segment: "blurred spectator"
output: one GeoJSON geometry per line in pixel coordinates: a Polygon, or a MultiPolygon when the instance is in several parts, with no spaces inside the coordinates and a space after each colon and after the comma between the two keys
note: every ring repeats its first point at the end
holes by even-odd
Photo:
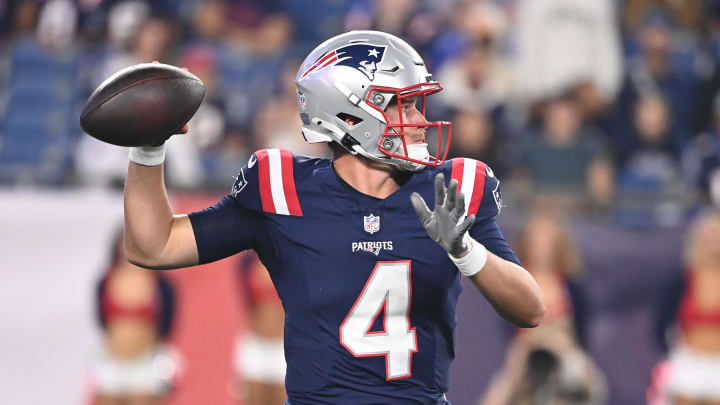
{"type": "Polygon", "coordinates": [[[268,148],[279,148],[291,150],[295,153],[316,157],[326,156],[330,153],[325,143],[315,144],[310,144],[305,141],[301,133],[302,123],[299,118],[297,92],[294,80],[300,65],[298,61],[292,59],[286,65],[279,79],[280,83],[280,91],[265,104],[256,119],[254,124],[256,144],[257,149],[268,148]]]}
{"type": "Polygon", "coordinates": [[[697,137],[686,149],[683,154],[683,168],[691,186],[697,189],[700,195],[702,204],[710,204],[720,208],[720,94],[718,94],[714,103],[714,128],[709,132],[704,133],[697,137]]]}
{"type": "MultiPolygon", "coordinates": [[[[432,40],[428,50],[429,65],[434,69],[440,68],[446,63],[461,57],[471,48],[481,45],[485,47],[487,53],[492,61],[490,69],[496,73],[497,62],[503,54],[502,52],[508,29],[508,16],[506,10],[494,2],[490,1],[459,1],[454,8],[446,7],[451,10],[442,14],[438,11],[436,3],[435,14],[444,17],[445,24],[432,40]]],[[[500,81],[505,81],[508,73],[504,73],[500,81]]]]}
{"type": "Polygon", "coordinates": [[[508,350],[504,366],[491,381],[489,388],[477,405],[541,405],[552,404],[575,405],[604,405],[608,403],[608,392],[606,380],[601,371],[592,360],[569,336],[553,329],[544,329],[538,332],[519,335],[511,344],[508,350]]]}
{"type": "Polygon", "coordinates": [[[658,311],[654,331],[656,340],[663,351],[669,351],[669,366],[665,387],[655,387],[656,390],[664,388],[672,404],[687,405],[713,404],[720,402],[720,386],[717,379],[720,374],[720,297],[717,293],[720,288],[720,219],[720,213],[715,210],[706,212],[695,220],[688,233],[684,259],[686,268],[682,271],[678,271],[666,282],[664,292],[658,298],[658,311]]]}
{"type": "Polygon", "coordinates": [[[276,1],[240,0],[225,2],[224,10],[228,14],[221,17],[227,18],[227,37],[243,50],[247,50],[256,55],[268,55],[284,51],[293,30],[293,25],[291,20],[284,10],[279,9],[276,1]]]}
{"type": "Polygon", "coordinates": [[[532,275],[542,290],[546,309],[546,315],[540,328],[558,328],[570,336],[582,346],[586,346],[586,327],[589,316],[588,299],[581,282],[582,264],[580,254],[565,218],[557,211],[545,208],[535,208],[520,231],[517,239],[519,243],[517,251],[518,257],[532,275]]]}
{"type": "Polygon", "coordinates": [[[505,365],[492,381],[482,403],[486,405],[603,404],[607,402],[607,390],[604,376],[592,360],[584,351],[588,313],[588,298],[577,278],[581,265],[579,254],[563,218],[554,212],[546,210],[535,210],[520,233],[518,251],[518,256],[541,288],[546,308],[546,315],[541,325],[534,329],[517,330],[508,350],[505,365]]]}
{"type": "Polygon", "coordinates": [[[510,170],[510,154],[508,150],[511,146],[506,140],[501,138],[501,134],[487,114],[482,111],[465,110],[461,109],[454,112],[451,117],[451,122],[453,123],[452,136],[448,158],[465,157],[483,161],[494,171],[499,178],[504,177],[510,170]]]}
{"type": "Polygon", "coordinates": [[[621,54],[614,8],[612,0],[577,1],[573,0],[551,0],[541,1],[523,0],[518,3],[518,15],[515,27],[517,31],[517,92],[520,101],[530,104],[572,87],[580,83],[586,83],[587,90],[597,94],[593,97],[603,105],[594,108],[600,109],[612,102],[619,88],[621,77],[621,54]]]}
{"type": "Polygon", "coordinates": [[[4,4],[2,16],[7,20],[8,24],[2,26],[3,31],[13,40],[26,35],[32,35],[36,27],[39,9],[37,2],[30,0],[11,2],[4,4]]]}
{"type": "Polygon", "coordinates": [[[429,111],[446,115],[443,110],[455,111],[449,119],[453,124],[453,130],[450,155],[454,157],[467,157],[481,160],[487,163],[501,176],[507,173],[507,169],[517,157],[507,155],[512,151],[507,146],[511,136],[508,101],[512,84],[507,68],[495,52],[492,43],[478,42],[467,47],[460,57],[445,64],[438,73],[437,77],[444,89],[429,107],[429,111]]]}
{"type": "Polygon", "coordinates": [[[343,18],[350,6],[349,2],[344,0],[317,0],[306,2],[300,2],[293,0],[274,0],[274,4],[289,17],[294,28],[292,49],[288,49],[291,57],[301,58],[326,39],[343,31],[343,18]]]}
{"type": "Polygon", "coordinates": [[[202,190],[219,191],[227,192],[229,186],[233,182],[233,178],[238,175],[241,169],[248,161],[250,154],[254,152],[254,142],[252,128],[243,126],[228,125],[224,134],[218,143],[207,149],[203,150],[203,158],[207,176],[205,181],[202,185],[202,190]]]}
{"type": "Polygon", "coordinates": [[[541,133],[528,133],[522,141],[522,154],[520,167],[515,174],[515,189],[527,197],[532,193],[534,197],[569,208],[582,208],[588,204],[592,206],[605,206],[609,204],[614,193],[613,169],[600,138],[594,133],[583,127],[574,98],[568,95],[562,95],[548,101],[543,110],[541,133]]]}
{"type": "Polygon", "coordinates": [[[683,27],[689,31],[697,30],[700,24],[703,11],[703,0],[686,0],[681,2],[670,0],[628,0],[621,3],[624,9],[622,13],[625,26],[632,30],[636,29],[640,25],[648,10],[655,8],[661,8],[665,9],[672,15],[674,20],[678,21],[683,27]]]}
{"type": "MultiPolygon", "coordinates": [[[[176,149],[175,168],[185,174],[176,176],[179,181],[174,185],[187,188],[226,189],[233,175],[237,174],[258,142],[252,128],[278,90],[284,95],[281,82],[285,77],[281,74],[286,55],[292,29],[291,22],[286,14],[280,11],[275,2],[263,2],[251,0],[232,2],[210,0],[197,3],[191,20],[193,35],[187,45],[183,59],[193,73],[197,68],[199,76],[210,84],[203,105],[190,123],[190,136],[175,145],[171,142],[169,146],[176,149]]],[[[272,111],[273,122],[284,122],[274,114],[282,116],[285,111],[272,111]]],[[[168,170],[172,170],[173,161],[169,160],[168,170]]],[[[296,112],[291,122],[298,121],[296,112]]]]}
{"type": "Polygon", "coordinates": [[[97,285],[96,311],[103,333],[102,346],[92,355],[89,374],[94,405],[158,405],[164,403],[179,372],[179,358],[167,341],[172,328],[175,309],[175,294],[172,285],[158,272],[140,268],[131,264],[126,260],[122,232],[113,243],[109,265],[97,285]]]}
{"type": "Polygon", "coordinates": [[[633,109],[633,126],[634,132],[633,147],[619,152],[621,161],[618,177],[618,188],[622,195],[618,202],[620,206],[620,220],[629,225],[657,224],[672,225],[683,219],[680,212],[687,198],[680,174],[678,162],[668,135],[672,114],[660,95],[641,97],[633,109]]]}
{"type": "Polygon", "coordinates": [[[38,31],[37,33],[39,42],[49,49],[60,51],[66,51],[75,45],[75,31],[77,24],[77,11],[71,1],[67,0],[49,0],[44,6],[38,22],[38,31]]]}
{"type": "Polygon", "coordinates": [[[278,88],[277,83],[289,49],[292,32],[292,23],[285,13],[277,12],[275,2],[248,1],[226,2],[211,1],[201,3],[199,11],[206,15],[203,19],[195,19],[196,31],[200,36],[193,41],[203,43],[216,50],[218,57],[218,90],[222,91],[226,123],[229,128],[242,128],[246,130],[252,127],[252,122],[263,106],[278,88]],[[222,30],[217,29],[217,25],[226,27],[222,30]]]}
{"type": "Polygon", "coordinates": [[[438,94],[440,101],[447,107],[453,109],[465,109],[491,113],[504,107],[512,90],[512,79],[508,73],[508,68],[493,52],[491,46],[481,43],[475,43],[465,49],[459,58],[444,65],[437,74],[437,78],[443,86],[443,91],[438,94]]]}
{"type": "Polygon", "coordinates": [[[352,2],[351,6],[346,16],[345,23],[345,28],[349,30],[378,30],[398,36],[402,36],[405,32],[418,6],[417,1],[413,0],[357,0],[352,2]]]}
{"type": "Polygon", "coordinates": [[[697,81],[697,54],[693,44],[681,41],[675,34],[674,24],[669,15],[661,9],[652,8],[648,11],[638,29],[630,39],[628,60],[623,86],[615,109],[614,128],[610,133],[616,150],[622,151],[632,149],[633,136],[627,132],[632,131],[633,111],[638,99],[659,94],[665,101],[672,116],[667,129],[667,136],[676,158],[688,140],[692,124],[693,104],[686,102],[695,98],[697,81]]]}
{"type": "Polygon", "coordinates": [[[214,44],[219,45],[224,42],[229,30],[227,19],[227,7],[225,2],[214,0],[197,1],[193,6],[189,19],[189,34],[188,42],[191,46],[199,43],[206,46],[210,46],[214,44]]]}
{"type": "MultiPolygon", "coordinates": [[[[209,149],[217,146],[221,141],[225,133],[224,99],[218,93],[218,80],[217,76],[218,64],[218,56],[210,46],[197,45],[188,49],[181,58],[180,65],[187,69],[203,81],[206,91],[203,102],[189,123],[189,129],[187,135],[175,137],[167,143],[166,170],[168,184],[174,188],[197,189],[204,185],[212,175],[204,161],[209,149]]],[[[224,173],[225,187],[229,178],[229,173],[224,173]]]]}
{"type": "Polygon", "coordinates": [[[173,40],[174,33],[173,21],[151,16],[149,6],[143,2],[132,0],[117,3],[110,11],[109,16],[108,35],[110,40],[107,45],[106,55],[97,71],[94,82],[95,86],[120,69],[139,63],[149,63],[153,61],[168,62],[169,49],[173,40]]]}
{"type": "Polygon", "coordinates": [[[414,0],[352,0],[345,16],[344,26],[346,30],[377,30],[387,32],[402,38],[412,44],[415,49],[423,56],[431,69],[435,69],[435,64],[426,55],[443,27],[444,20],[443,15],[435,10],[429,9],[430,3],[414,0]]]}
{"type": "Polygon", "coordinates": [[[245,399],[243,403],[249,405],[281,404],[286,398],[284,382],[286,366],[283,346],[284,310],[268,272],[253,251],[244,254],[238,274],[241,288],[241,296],[245,297],[249,313],[248,330],[244,336],[239,336],[235,350],[235,368],[239,378],[244,382],[241,397],[245,399]]]}
{"type": "Polygon", "coordinates": [[[663,183],[678,179],[674,150],[668,138],[668,131],[672,118],[672,114],[667,105],[660,95],[639,98],[632,111],[633,117],[634,147],[618,152],[621,164],[621,176],[639,176],[649,178],[659,183],[656,187],[661,188],[663,183]]]}
{"type": "Polygon", "coordinates": [[[720,0],[708,0],[706,4],[703,17],[704,29],[697,32],[702,35],[697,41],[699,50],[697,74],[698,78],[697,89],[694,95],[693,118],[691,130],[693,135],[714,129],[715,124],[714,119],[715,114],[714,107],[714,100],[720,90],[720,0]]]}

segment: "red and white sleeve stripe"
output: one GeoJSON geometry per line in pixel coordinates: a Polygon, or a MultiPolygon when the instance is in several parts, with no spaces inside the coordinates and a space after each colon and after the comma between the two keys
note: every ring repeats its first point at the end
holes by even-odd
{"type": "Polygon", "coordinates": [[[458,182],[458,189],[460,193],[463,193],[465,201],[465,215],[476,215],[482,200],[485,183],[487,165],[482,162],[473,159],[463,158],[456,158],[452,160],[451,179],[456,179],[458,182]]]}
{"type": "Polygon", "coordinates": [[[263,209],[266,212],[284,215],[303,216],[296,190],[293,172],[293,159],[290,151],[278,149],[264,149],[256,152],[258,168],[259,186],[260,195],[263,209]]]}

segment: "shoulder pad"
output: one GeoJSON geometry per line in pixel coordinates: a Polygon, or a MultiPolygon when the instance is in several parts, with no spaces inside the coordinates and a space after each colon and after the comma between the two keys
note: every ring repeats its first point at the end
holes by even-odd
{"type": "Polygon", "coordinates": [[[492,170],[483,162],[467,158],[455,158],[450,161],[449,169],[450,174],[448,182],[452,179],[458,180],[458,191],[463,194],[465,199],[466,215],[475,215],[478,220],[492,218],[499,214],[502,206],[502,197],[499,180],[495,176],[492,170]]]}
{"type": "Polygon", "coordinates": [[[232,197],[240,203],[244,208],[253,210],[282,215],[301,216],[303,215],[295,185],[294,166],[294,156],[290,151],[281,149],[263,149],[253,153],[248,162],[237,175],[231,191],[232,197]]]}

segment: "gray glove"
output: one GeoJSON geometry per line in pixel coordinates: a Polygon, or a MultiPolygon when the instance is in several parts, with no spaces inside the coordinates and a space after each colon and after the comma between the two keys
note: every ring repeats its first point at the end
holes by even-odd
{"type": "Polygon", "coordinates": [[[474,215],[466,217],[462,222],[458,223],[465,211],[465,202],[463,194],[457,194],[458,183],[454,178],[450,181],[447,190],[444,185],[444,175],[440,172],[435,178],[435,211],[430,211],[424,200],[418,193],[414,193],[410,196],[411,202],[419,218],[431,239],[438,243],[451,255],[457,256],[467,251],[471,247],[463,245],[463,237],[473,224],[475,219],[474,215]]]}

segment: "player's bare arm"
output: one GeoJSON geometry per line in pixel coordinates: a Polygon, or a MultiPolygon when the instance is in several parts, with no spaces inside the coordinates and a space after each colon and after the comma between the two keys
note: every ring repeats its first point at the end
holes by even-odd
{"type": "Polygon", "coordinates": [[[498,314],[508,321],[519,327],[535,327],[539,325],[543,318],[545,311],[544,305],[539,287],[528,271],[516,264],[501,258],[489,251],[487,261],[481,271],[470,277],[473,283],[491,304],[498,314]]]}
{"type": "Polygon", "coordinates": [[[188,215],[173,215],[164,185],[162,165],[146,166],[130,161],[124,194],[125,238],[128,260],[138,266],[154,269],[168,269],[185,267],[198,264],[198,256],[194,233],[188,215]]]}
{"type": "Polygon", "coordinates": [[[458,192],[458,182],[454,179],[450,180],[447,190],[444,185],[444,175],[438,174],[435,179],[435,208],[432,212],[418,193],[411,195],[411,202],[430,237],[445,249],[463,274],[467,275],[500,315],[510,322],[520,327],[537,327],[544,316],[545,309],[539,287],[530,274],[520,266],[491,253],[467,234],[475,220],[474,214],[462,219],[465,211],[465,200],[463,194],[458,192]]]}

